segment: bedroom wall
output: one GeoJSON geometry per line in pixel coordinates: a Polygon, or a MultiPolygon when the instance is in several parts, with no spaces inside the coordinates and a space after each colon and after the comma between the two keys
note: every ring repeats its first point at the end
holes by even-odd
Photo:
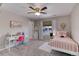
{"type": "Polygon", "coordinates": [[[70,15],[66,16],[63,16],[57,17],[46,19],[40,21],[40,27],[41,25],[40,34],[40,39],[44,39],[42,33],[42,22],[45,20],[45,21],[48,20],[52,21],[52,28],[56,30],[56,31],[60,31],[61,30],[60,25],[61,23],[65,23],[66,25],[65,31],[71,32],[70,31],[70,15]],[[53,25],[54,25],[54,26],[53,27],[53,25]]]}
{"type": "Polygon", "coordinates": [[[63,23],[65,23],[66,27],[65,26],[65,31],[71,32],[70,31],[70,15],[66,16],[64,16],[55,18],[57,23],[57,28],[56,26],[57,30],[61,30],[60,24],[63,23]]]}
{"type": "Polygon", "coordinates": [[[79,43],[79,4],[77,4],[74,8],[71,14],[71,29],[72,37],[75,41],[79,43]]]}
{"type": "MultiPolygon", "coordinates": [[[[0,11],[0,43],[2,43],[2,41],[1,41],[3,36],[8,33],[12,33],[21,32],[26,32],[24,33],[30,37],[32,37],[33,33],[32,29],[33,31],[33,22],[30,20],[21,16],[19,16],[15,14],[13,14],[7,11],[1,10],[0,11]],[[9,20],[10,21],[11,20],[16,20],[21,22],[22,26],[23,27],[19,27],[10,29],[9,25],[10,26],[9,20]]],[[[1,46],[1,45],[0,44],[0,46],[1,46]]]]}
{"type": "Polygon", "coordinates": [[[65,23],[66,25],[65,31],[66,29],[66,31],[70,31],[70,15],[66,16],[64,16],[56,17],[48,19],[44,19],[47,20],[51,20],[53,25],[55,20],[56,23],[56,26],[57,30],[61,30],[60,25],[61,23],[65,23]]]}

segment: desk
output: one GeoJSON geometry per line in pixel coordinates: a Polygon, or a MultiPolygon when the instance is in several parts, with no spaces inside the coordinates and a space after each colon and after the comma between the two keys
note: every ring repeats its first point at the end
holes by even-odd
{"type": "Polygon", "coordinates": [[[8,45],[9,49],[9,53],[10,52],[10,48],[14,46],[15,45],[11,45],[11,41],[16,41],[17,40],[19,36],[9,36],[10,37],[7,37],[8,42],[9,40],[9,47],[8,45]]]}

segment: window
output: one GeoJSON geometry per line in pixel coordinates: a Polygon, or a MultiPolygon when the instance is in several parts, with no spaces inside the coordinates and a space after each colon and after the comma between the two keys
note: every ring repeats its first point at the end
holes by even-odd
{"type": "Polygon", "coordinates": [[[52,34],[52,22],[50,21],[43,21],[43,35],[50,35],[51,32],[52,34]]]}
{"type": "Polygon", "coordinates": [[[52,22],[50,21],[43,21],[43,26],[52,26],[52,22]]]}

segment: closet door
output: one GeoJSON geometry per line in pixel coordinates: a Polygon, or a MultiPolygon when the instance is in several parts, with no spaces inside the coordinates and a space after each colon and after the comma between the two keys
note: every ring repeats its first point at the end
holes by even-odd
{"type": "Polygon", "coordinates": [[[39,39],[39,23],[40,22],[36,21],[34,23],[34,39],[40,40],[39,39]]]}

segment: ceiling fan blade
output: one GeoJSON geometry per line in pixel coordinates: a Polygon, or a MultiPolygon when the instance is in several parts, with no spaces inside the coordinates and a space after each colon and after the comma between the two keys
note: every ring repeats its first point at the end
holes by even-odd
{"type": "Polygon", "coordinates": [[[31,8],[32,10],[36,10],[34,8],[30,6],[29,8],[31,8]]]}
{"type": "Polygon", "coordinates": [[[40,12],[40,13],[44,14],[48,14],[45,12],[40,12]]]}
{"type": "Polygon", "coordinates": [[[40,10],[42,11],[48,8],[46,7],[44,7],[40,10]]]}
{"type": "Polygon", "coordinates": [[[32,13],[36,13],[34,12],[27,12],[28,14],[32,13]]]}

